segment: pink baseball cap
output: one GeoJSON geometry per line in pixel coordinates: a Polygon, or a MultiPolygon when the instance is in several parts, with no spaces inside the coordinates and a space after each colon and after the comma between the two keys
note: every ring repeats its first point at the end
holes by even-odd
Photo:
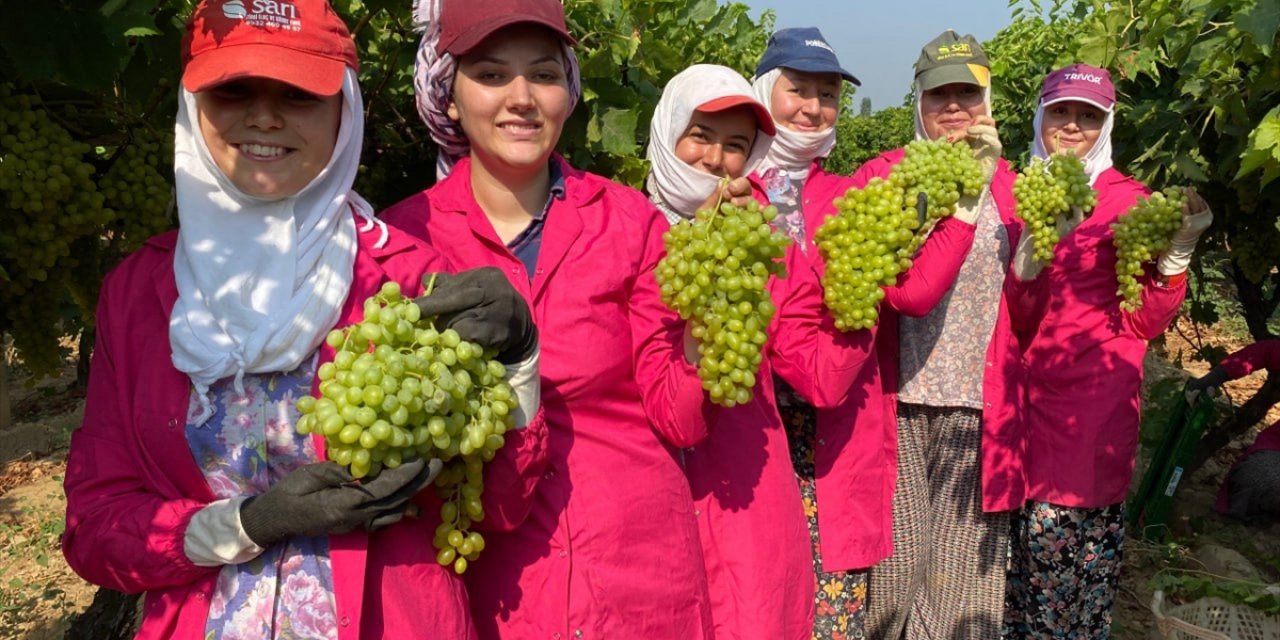
{"type": "Polygon", "coordinates": [[[1087,103],[1109,112],[1113,109],[1116,102],[1114,84],[1107,70],[1083,64],[1073,64],[1050,73],[1045,79],[1040,96],[1041,102],[1046,106],[1057,102],[1068,101],[1079,101],[1087,103]]]}
{"type": "Polygon", "coordinates": [[[576,41],[568,32],[564,9],[560,0],[441,0],[441,11],[440,18],[441,32],[437,47],[438,54],[450,53],[456,56],[461,56],[477,46],[498,29],[520,23],[532,23],[549,29],[571,46],[576,45],[576,41]]]}
{"type": "Polygon", "coordinates": [[[741,95],[728,95],[710,100],[698,106],[695,110],[706,113],[714,113],[745,105],[751,109],[758,123],[758,128],[766,134],[771,136],[776,135],[776,128],[772,116],[766,107],[751,96],[741,95]]]}

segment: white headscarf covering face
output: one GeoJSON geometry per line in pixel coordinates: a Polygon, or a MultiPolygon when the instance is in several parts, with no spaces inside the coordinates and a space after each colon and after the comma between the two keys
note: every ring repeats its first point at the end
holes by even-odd
{"type": "MultiPolygon", "coordinates": [[[[791,130],[775,120],[777,133],[768,154],[758,169],[761,174],[771,167],[777,167],[786,171],[791,177],[804,178],[807,174],[810,166],[816,159],[828,157],[836,143],[836,126],[817,132],[799,132],[791,130]]],[[[756,78],[752,84],[752,88],[757,100],[772,112],[772,96],[775,84],[782,73],[782,68],[775,68],[756,78]]]]}
{"type": "MultiPolygon", "coordinates": [[[[179,230],[173,270],[179,295],[170,317],[169,336],[174,366],[189,376],[200,396],[202,412],[194,421],[200,425],[213,414],[208,389],[215,381],[232,376],[239,391],[244,373],[286,372],[298,367],[318,346],[337,320],[350,288],[356,252],[356,228],[352,210],[368,221],[362,230],[374,228],[372,208],[351,189],[358,169],[363,133],[363,104],[355,73],[348,68],[342,88],[343,103],[336,147],[327,165],[305,188],[290,197],[268,201],[242,193],[216,165],[201,133],[195,96],[182,89],[175,131],[175,175],[179,230]]],[[[381,244],[386,238],[385,226],[381,226],[381,244]]]]}
{"type": "Polygon", "coordinates": [[[1042,129],[1044,112],[1047,107],[1057,102],[1072,100],[1089,104],[1102,110],[1106,113],[1106,117],[1097,139],[1094,144],[1082,159],[1092,187],[1101,174],[1113,166],[1111,138],[1114,119],[1114,110],[1105,108],[1093,102],[1077,98],[1065,98],[1046,104],[1042,100],[1037,108],[1033,122],[1034,134],[1032,153],[1033,157],[1046,159],[1049,155],[1042,136],[1042,129]]]}
{"type": "MultiPolygon", "coordinates": [[[[436,52],[441,32],[441,0],[414,0],[414,25],[422,31],[414,67],[414,80],[416,107],[439,150],[437,158],[437,178],[446,177],[456,162],[470,153],[470,144],[459,122],[449,117],[448,110],[453,100],[453,86],[458,67],[457,61],[452,54],[436,52]]],[[[569,113],[573,111],[582,94],[579,64],[573,48],[561,39],[562,54],[570,98],[569,113]]]]}
{"type": "MultiPolygon", "coordinates": [[[[665,87],[652,119],[647,158],[652,167],[646,183],[649,194],[686,219],[693,217],[697,209],[715,190],[720,179],[713,175],[699,170],[677,158],[675,149],[698,107],[716,99],[732,96],[739,96],[755,101],[751,87],[743,77],[731,69],[718,65],[698,64],[690,67],[673,77],[665,87]]],[[[749,152],[743,175],[750,175],[761,163],[769,151],[773,138],[757,128],[755,140],[749,152]]]]}
{"type": "MultiPolygon", "coordinates": [[[[918,81],[914,82],[915,107],[915,140],[928,140],[930,139],[926,133],[923,123],[922,104],[922,96],[923,92],[918,81]]],[[[981,88],[983,91],[983,100],[987,116],[992,117],[991,92],[991,86],[981,88]]]]}

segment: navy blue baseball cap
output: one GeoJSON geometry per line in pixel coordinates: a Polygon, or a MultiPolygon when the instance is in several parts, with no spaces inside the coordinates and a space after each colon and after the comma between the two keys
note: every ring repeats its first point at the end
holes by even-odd
{"type": "Polygon", "coordinates": [[[860,81],[849,72],[841,67],[834,51],[817,27],[780,29],[770,37],[766,50],[755,72],[756,78],[778,67],[812,73],[836,73],[856,86],[860,86],[860,81]]]}

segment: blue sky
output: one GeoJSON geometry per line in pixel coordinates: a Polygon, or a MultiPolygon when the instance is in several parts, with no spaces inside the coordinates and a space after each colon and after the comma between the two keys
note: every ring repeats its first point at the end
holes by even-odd
{"type": "Polygon", "coordinates": [[[843,66],[861,80],[862,84],[855,95],[854,108],[858,107],[862,97],[871,97],[874,109],[898,105],[910,89],[913,75],[912,66],[923,44],[949,27],[962,34],[970,33],[983,42],[1012,21],[1008,0],[882,0],[871,2],[863,0],[737,0],[753,8],[752,16],[757,18],[764,9],[774,9],[777,28],[818,26],[837,53],[843,66]]]}

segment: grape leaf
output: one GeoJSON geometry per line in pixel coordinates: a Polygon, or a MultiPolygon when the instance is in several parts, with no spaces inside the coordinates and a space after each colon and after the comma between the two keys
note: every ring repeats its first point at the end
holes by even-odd
{"type": "Polygon", "coordinates": [[[1280,28],[1280,4],[1272,0],[1259,0],[1252,10],[1237,15],[1235,21],[1236,27],[1250,34],[1263,55],[1270,55],[1273,43],[1280,28]]]}

